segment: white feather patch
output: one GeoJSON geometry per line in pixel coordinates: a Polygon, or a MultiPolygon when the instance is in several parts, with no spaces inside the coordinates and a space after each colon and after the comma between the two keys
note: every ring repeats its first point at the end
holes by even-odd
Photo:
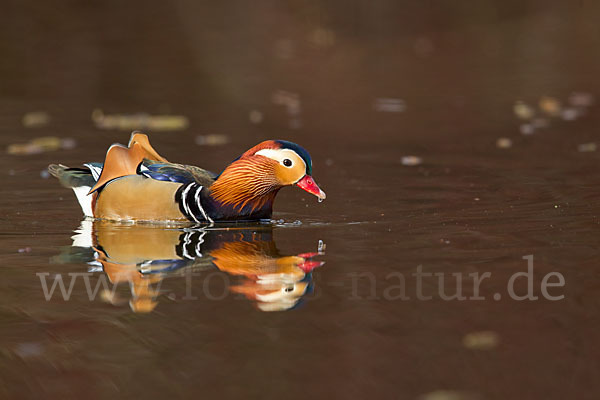
{"type": "Polygon", "coordinates": [[[85,166],[90,170],[95,181],[98,181],[102,171],[102,168],[95,166],[91,164],[84,164],[84,166],[85,166]]]}
{"type": "Polygon", "coordinates": [[[76,196],[85,216],[93,217],[92,206],[92,195],[88,195],[88,191],[92,188],[88,186],[81,186],[79,187],[75,187],[71,188],[74,190],[76,196]]]}
{"type": "Polygon", "coordinates": [[[306,168],[306,164],[302,158],[294,151],[290,149],[262,149],[255,153],[255,155],[259,155],[267,157],[279,162],[282,163],[285,158],[288,158],[293,155],[296,160],[300,160],[300,161],[306,168]]]}

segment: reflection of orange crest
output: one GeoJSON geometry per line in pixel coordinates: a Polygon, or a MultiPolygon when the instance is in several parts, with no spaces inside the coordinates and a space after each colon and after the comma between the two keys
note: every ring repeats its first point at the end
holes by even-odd
{"type": "Polygon", "coordinates": [[[305,275],[303,271],[296,266],[304,261],[304,258],[292,256],[286,257],[273,257],[273,250],[270,242],[229,242],[224,244],[221,248],[211,251],[210,255],[213,257],[213,262],[220,270],[234,275],[259,276],[274,274],[289,275],[297,279],[302,279],[305,275]]]}

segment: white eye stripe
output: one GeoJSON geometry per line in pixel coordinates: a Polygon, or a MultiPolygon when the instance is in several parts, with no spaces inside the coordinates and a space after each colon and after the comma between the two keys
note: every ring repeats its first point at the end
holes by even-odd
{"type": "Polygon", "coordinates": [[[306,169],[306,165],[304,161],[295,151],[288,149],[262,149],[255,153],[255,155],[259,155],[264,156],[279,162],[284,165],[282,160],[289,159],[293,162],[299,160],[304,166],[306,169]]]}

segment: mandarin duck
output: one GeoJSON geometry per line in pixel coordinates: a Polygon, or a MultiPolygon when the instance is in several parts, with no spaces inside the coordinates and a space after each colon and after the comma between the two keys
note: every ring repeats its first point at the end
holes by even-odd
{"type": "Polygon", "coordinates": [[[297,144],[282,140],[267,140],[251,148],[230,164],[218,175],[194,166],[171,163],[157,153],[150,144],[147,135],[134,131],[127,147],[116,143],[108,149],[104,163],[86,163],[83,168],[74,168],[53,164],[47,168],[65,186],[73,189],[85,215],[89,217],[112,220],[151,221],[188,221],[196,223],[211,223],[219,221],[253,221],[271,218],[274,199],[282,187],[295,185],[323,200],[326,196],[312,178],[312,162],[309,153],[297,144]]]}

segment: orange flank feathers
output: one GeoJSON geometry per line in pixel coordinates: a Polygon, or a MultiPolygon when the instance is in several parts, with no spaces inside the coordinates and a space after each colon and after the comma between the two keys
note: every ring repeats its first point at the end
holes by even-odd
{"type": "Polygon", "coordinates": [[[186,217],[181,213],[178,204],[174,201],[175,193],[181,184],[170,182],[163,182],[151,179],[147,179],[139,175],[132,175],[113,181],[102,190],[95,203],[94,217],[112,220],[148,220],[185,221],[186,217]]]}

